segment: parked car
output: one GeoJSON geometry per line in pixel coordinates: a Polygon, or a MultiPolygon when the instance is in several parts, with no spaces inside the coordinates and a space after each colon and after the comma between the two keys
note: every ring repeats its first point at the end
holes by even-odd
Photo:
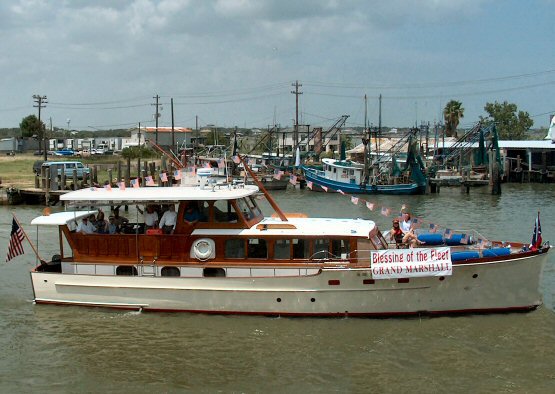
{"type": "Polygon", "coordinates": [[[62,170],[67,178],[73,177],[73,170],[76,169],[77,173],[77,179],[83,179],[83,174],[90,174],[90,169],[84,166],[81,162],[77,161],[49,161],[42,163],[42,167],[48,167],[54,165],[58,165],[58,176],[61,176],[62,170]]]}

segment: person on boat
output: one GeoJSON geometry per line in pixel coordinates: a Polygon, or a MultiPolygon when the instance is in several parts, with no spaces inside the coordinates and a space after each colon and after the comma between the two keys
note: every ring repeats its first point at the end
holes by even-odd
{"type": "Polygon", "coordinates": [[[120,229],[126,225],[128,224],[129,220],[119,214],[119,210],[120,206],[116,207],[112,210],[112,214],[114,218],[114,222],[120,229]]]}
{"type": "Polygon", "coordinates": [[[78,226],[76,230],[77,233],[88,234],[92,234],[95,232],[95,228],[93,224],[89,222],[88,217],[84,217],[81,222],[78,226]]]}
{"type": "Polygon", "coordinates": [[[158,213],[157,213],[152,205],[147,205],[146,210],[144,211],[137,205],[136,207],[139,212],[143,215],[145,227],[145,232],[146,234],[146,230],[156,228],[158,223],[158,217],[159,219],[158,213]]]}
{"type": "Polygon", "coordinates": [[[95,228],[95,232],[101,234],[106,234],[107,232],[107,221],[106,223],[104,212],[100,209],[97,215],[96,220],[94,224],[95,228]]]}
{"type": "Polygon", "coordinates": [[[108,234],[116,234],[120,232],[120,229],[118,225],[117,225],[115,221],[115,217],[112,215],[110,215],[109,220],[106,226],[106,230],[108,234]]]}
{"type": "Polygon", "coordinates": [[[193,224],[199,221],[201,216],[197,206],[191,203],[187,207],[185,212],[184,217],[185,222],[189,224],[193,224]]]}
{"type": "Polygon", "coordinates": [[[399,219],[395,218],[392,223],[392,229],[391,229],[389,234],[390,238],[391,241],[395,241],[395,243],[399,244],[403,243],[404,232],[401,230],[399,219]]]}
{"type": "Polygon", "coordinates": [[[173,234],[176,224],[177,218],[177,214],[175,210],[175,206],[172,204],[170,204],[168,210],[165,211],[160,220],[159,228],[163,230],[164,234],[173,234]]]}
{"type": "Polygon", "coordinates": [[[411,248],[423,244],[423,242],[419,241],[417,236],[412,228],[405,232],[401,228],[399,219],[395,218],[393,221],[393,226],[390,232],[390,239],[397,244],[408,244],[411,248]]]}
{"type": "Polygon", "coordinates": [[[400,223],[401,230],[405,233],[409,232],[411,230],[412,226],[412,224],[410,212],[407,211],[403,213],[403,221],[401,222],[400,223]]]}

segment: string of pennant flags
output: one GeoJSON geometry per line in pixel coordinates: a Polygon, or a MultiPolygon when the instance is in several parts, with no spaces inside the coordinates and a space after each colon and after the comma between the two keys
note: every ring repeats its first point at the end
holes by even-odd
{"type": "MultiPolygon", "coordinates": [[[[340,189],[334,189],[321,185],[317,185],[327,193],[334,192],[350,198],[351,203],[358,206],[360,204],[365,205],[368,210],[375,212],[379,211],[384,217],[389,217],[397,211],[389,206],[378,205],[377,203],[347,193],[340,189]]],[[[422,228],[427,229],[431,233],[438,233],[439,229],[443,227],[437,224],[419,217],[413,217],[411,214],[411,223],[413,228],[422,228]]],[[[456,232],[449,228],[444,228],[442,235],[444,239],[452,239],[456,232]]],[[[460,244],[467,244],[471,242],[470,234],[466,233],[460,233],[460,244]]],[[[402,218],[403,214],[408,208],[407,204],[402,204],[401,208],[397,212],[397,217],[402,218]]],[[[481,247],[489,241],[487,238],[479,238],[475,240],[478,246],[481,247]]],[[[298,182],[297,176],[293,175],[290,178],[290,182],[295,186],[298,182]]],[[[314,185],[312,181],[307,181],[307,187],[311,190],[313,190],[314,185]]]]}

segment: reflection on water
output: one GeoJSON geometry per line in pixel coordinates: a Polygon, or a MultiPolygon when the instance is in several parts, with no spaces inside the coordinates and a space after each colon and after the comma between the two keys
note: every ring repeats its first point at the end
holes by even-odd
{"type": "MultiPolygon", "coordinates": [[[[554,392],[555,329],[554,301],[555,297],[555,257],[550,256],[542,281],[545,306],[532,313],[411,319],[355,319],[278,318],[123,312],[91,308],[33,305],[28,270],[34,263],[29,247],[26,254],[10,263],[0,265],[0,369],[0,386],[4,392],[117,391],[273,391],[416,392],[554,392]]],[[[443,189],[439,195],[404,197],[362,197],[395,210],[408,203],[413,214],[455,229],[477,229],[489,238],[505,240],[527,240],[531,237],[536,211],[541,209],[544,239],[553,239],[555,210],[553,206],[554,188],[548,185],[504,185],[503,195],[496,197],[475,189],[467,196],[454,189],[443,189]]],[[[383,228],[389,227],[390,219],[369,211],[362,205],[354,206],[348,198],[338,195],[289,190],[274,195],[286,212],[306,212],[311,216],[372,218],[383,228]]],[[[7,245],[11,210],[3,206],[0,211],[0,244],[7,245]]],[[[15,207],[16,213],[23,223],[28,223],[41,210],[34,207],[15,207]]],[[[57,233],[45,234],[46,245],[41,245],[41,253],[48,257],[56,251],[57,233]]],[[[28,224],[25,228],[35,237],[34,231],[28,224]]],[[[263,203],[265,211],[269,213],[268,205],[263,203]]]]}

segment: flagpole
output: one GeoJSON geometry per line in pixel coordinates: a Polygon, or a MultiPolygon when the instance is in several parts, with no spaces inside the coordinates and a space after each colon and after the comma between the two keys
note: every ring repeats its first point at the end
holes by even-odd
{"type": "Polygon", "coordinates": [[[14,219],[23,233],[25,237],[29,243],[35,254],[38,260],[42,263],[46,262],[40,256],[37,250],[25,231],[18,220],[13,212],[12,213],[13,219],[14,219]]]}

